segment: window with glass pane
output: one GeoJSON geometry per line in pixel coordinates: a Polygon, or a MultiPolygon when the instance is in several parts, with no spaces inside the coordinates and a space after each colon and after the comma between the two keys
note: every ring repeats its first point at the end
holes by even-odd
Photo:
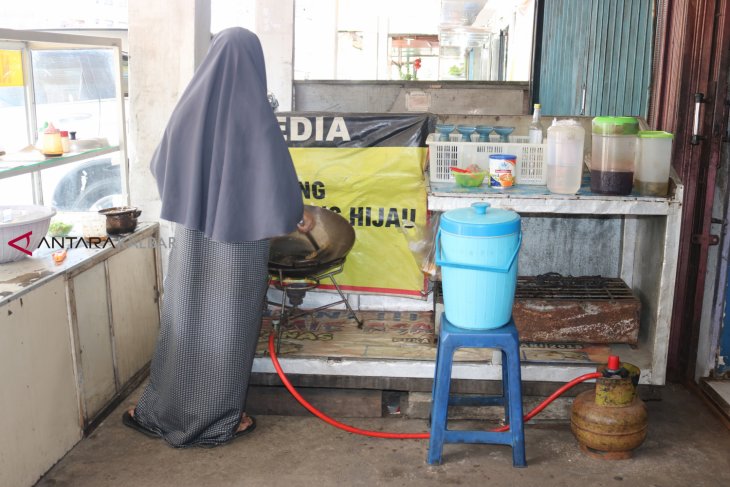
{"type": "Polygon", "coordinates": [[[0,205],[15,205],[34,204],[33,198],[32,181],[30,174],[25,174],[12,178],[4,179],[0,179],[0,205]]]}
{"type": "Polygon", "coordinates": [[[0,29],[0,145],[5,154],[0,156],[0,204],[36,203],[71,211],[86,211],[127,204],[124,181],[126,172],[126,149],[124,145],[123,104],[120,73],[124,60],[118,40],[74,35],[0,29]],[[62,132],[44,130],[50,123],[62,132]],[[67,135],[70,140],[61,142],[61,137],[67,135]]]}
{"type": "Polygon", "coordinates": [[[122,206],[127,203],[122,194],[121,175],[121,167],[119,163],[119,153],[114,153],[90,160],[80,161],[41,171],[44,204],[65,211],[93,211],[114,206],[122,206]]]}
{"type": "Polygon", "coordinates": [[[32,50],[31,53],[36,105],[36,117],[40,129],[47,123],[51,123],[58,129],[76,133],[78,139],[105,138],[112,145],[118,145],[119,127],[118,106],[115,99],[116,91],[115,59],[112,51],[105,49],[74,49],[70,50],[32,50]]]}

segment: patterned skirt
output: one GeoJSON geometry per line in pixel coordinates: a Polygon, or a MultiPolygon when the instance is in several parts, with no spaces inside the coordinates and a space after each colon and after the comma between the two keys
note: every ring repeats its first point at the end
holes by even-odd
{"type": "Polygon", "coordinates": [[[260,330],[268,277],[267,267],[269,252],[269,240],[238,243],[213,242],[201,232],[176,225],[174,244],[170,253],[164,292],[160,334],[151,364],[150,379],[136,408],[135,417],[141,424],[156,432],[174,447],[218,445],[230,440],[237,429],[245,406],[248,383],[260,330]]]}

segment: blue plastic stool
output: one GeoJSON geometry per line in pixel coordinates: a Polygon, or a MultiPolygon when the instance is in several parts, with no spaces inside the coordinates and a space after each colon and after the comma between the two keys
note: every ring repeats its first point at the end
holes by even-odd
{"type": "Polygon", "coordinates": [[[451,324],[443,313],[442,316],[432,394],[431,423],[428,464],[440,464],[444,443],[466,443],[503,444],[512,446],[513,460],[513,467],[526,467],[521,382],[518,333],[512,320],[506,325],[499,328],[483,330],[460,329],[451,324]],[[450,395],[450,385],[453,357],[456,350],[463,347],[474,348],[496,348],[502,351],[502,371],[503,391],[501,395],[479,396],[450,395]],[[505,420],[510,422],[510,430],[503,432],[495,432],[479,430],[447,430],[448,405],[472,406],[493,405],[503,405],[505,410],[505,420]]]}

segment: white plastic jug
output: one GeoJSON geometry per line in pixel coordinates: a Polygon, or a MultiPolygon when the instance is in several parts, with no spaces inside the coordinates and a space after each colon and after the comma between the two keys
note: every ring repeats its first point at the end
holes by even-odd
{"type": "Polygon", "coordinates": [[[638,146],[634,179],[634,188],[638,194],[650,196],[666,196],[668,192],[672,150],[673,134],[662,131],[639,131],[638,136],[638,146]]]}
{"type": "Polygon", "coordinates": [[[547,173],[547,187],[552,193],[567,194],[576,194],[580,188],[582,179],[582,174],[585,131],[578,121],[571,119],[558,121],[554,120],[552,125],[547,129],[547,155],[546,159],[547,173]]]}

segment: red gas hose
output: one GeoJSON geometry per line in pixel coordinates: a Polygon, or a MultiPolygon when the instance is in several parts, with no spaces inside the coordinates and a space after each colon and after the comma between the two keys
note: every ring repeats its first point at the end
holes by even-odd
{"type": "MultiPolygon", "coordinates": [[[[275,334],[271,332],[269,338],[268,350],[273,364],[283,384],[296,400],[309,411],[320,419],[333,426],[348,432],[372,437],[394,439],[430,439],[430,433],[395,433],[366,430],[350,426],[335,420],[326,415],[314,407],[299,394],[285,375],[279,363],[275,350],[275,334]]],[[[584,381],[601,377],[601,373],[596,372],[582,375],[563,385],[531,411],[525,415],[523,421],[527,422],[541,411],[554,400],[565,392],[579,383],[584,381]]],[[[505,425],[489,431],[502,432],[509,430],[509,425],[505,425]]]]}

